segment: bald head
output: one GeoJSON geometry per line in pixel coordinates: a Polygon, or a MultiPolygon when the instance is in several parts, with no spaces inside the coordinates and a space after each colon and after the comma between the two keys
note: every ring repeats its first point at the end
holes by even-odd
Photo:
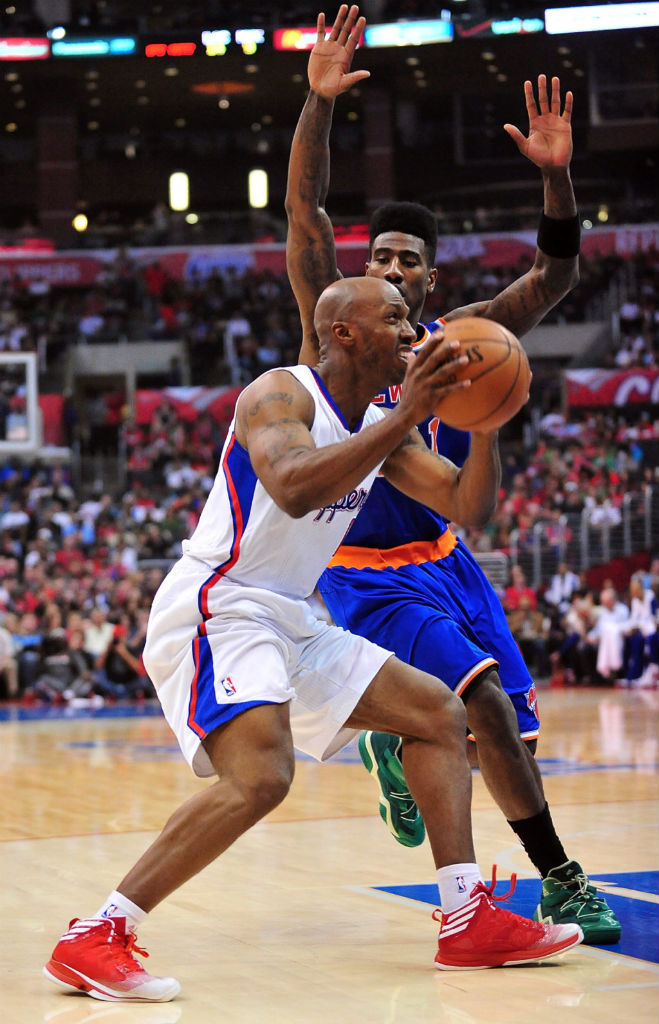
{"type": "Polygon", "coordinates": [[[343,278],[334,282],[324,290],[318,300],[314,315],[314,326],[321,344],[327,344],[330,338],[332,325],[338,321],[355,321],[359,323],[362,315],[372,312],[373,308],[381,306],[384,302],[394,302],[399,305],[402,301],[399,291],[389,282],[375,277],[343,278]]]}

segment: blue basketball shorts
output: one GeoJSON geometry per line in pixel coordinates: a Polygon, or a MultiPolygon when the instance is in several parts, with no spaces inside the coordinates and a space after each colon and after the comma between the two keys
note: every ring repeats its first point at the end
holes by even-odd
{"type": "Polygon", "coordinates": [[[384,569],[333,567],[324,573],[319,583],[319,590],[335,623],[391,650],[402,660],[439,678],[458,695],[463,695],[470,684],[484,669],[497,666],[502,685],[514,705],[523,739],[536,739],[539,729],[536,687],[510,631],[502,605],[483,571],[465,546],[459,541],[452,552],[439,560],[384,569]]]}

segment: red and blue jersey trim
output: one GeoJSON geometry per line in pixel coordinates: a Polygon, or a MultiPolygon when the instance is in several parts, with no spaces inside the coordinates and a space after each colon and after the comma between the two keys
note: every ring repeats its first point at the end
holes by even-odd
{"type": "MultiPolygon", "coordinates": [[[[221,466],[227,488],[233,525],[233,536],[229,556],[225,562],[217,566],[199,590],[198,605],[202,620],[197,628],[197,635],[191,644],[195,670],[191,685],[187,725],[201,738],[205,738],[207,731],[199,722],[204,703],[217,710],[217,704],[214,698],[214,671],[212,653],[207,634],[206,623],[211,616],[209,609],[209,593],[218,582],[238,561],[241,543],[249,517],[257,481],[247,452],[237,441],[234,432],[226,448],[221,466]],[[208,694],[208,700],[204,701],[204,694],[208,694]]],[[[244,710],[241,705],[227,705],[227,711],[244,710]]],[[[233,717],[232,713],[225,717],[233,717]]]]}

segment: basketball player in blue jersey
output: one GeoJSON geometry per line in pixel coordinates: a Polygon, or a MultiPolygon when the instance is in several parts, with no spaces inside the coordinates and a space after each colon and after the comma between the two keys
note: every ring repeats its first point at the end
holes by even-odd
{"type": "Polygon", "coordinates": [[[433,338],[418,357],[412,358],[413,329],[407,319],[408,307],[395,287],[383,280],[362,278],[336,281],[320,296],[315,316],[320,355],[314,368],[302,365],[271,370],[249,385],[238,399],[213,486],[194,533],[155,596],[148,625],[144,662],[184,755],[197,775],[217,778],[176,810],[160,835],[91,918],[73,920],[43,970],[50,981],[102,1000],[170,1001],[180,990],[175,978],[150,976],[137,960],[136,929],[155,906],[214,859],[286,797],[294,772],[293,745],[324,761],[364,728],[383,729],[406,736],[408,780],[425,818],[440,885],[442,917],[435,963],[439,969],[483,968],[547,959],[583,940],[577,924],[545,924],[527,920],[495,906],[494,887],[483,883],[475,860],[470,817],[471,775],[464,747],[466,720],[461,701],[435,678],[398,660],[389,650],[314,617],[306,600],[380,470],[398,486],[447,514],[468,515],[475,479],[430,452],[414,429],[443,396],[463,386],[448,381],[465,359],[456,343],[433,338]],[[369,403],[381,387],[403,383],[402,399],[389,416],[369,403]]]}
{"type": "MultiPolygon", "coordinates": [[[[553,825],[534,755],[539,728],[536,688],[510,632],[499,599],[465,545],[452,534],[445,519],[391,488],[386,480],[378,479],[357,519],[320,580],[318,587],[333,620],[351,631],[393,648],[398,657],[442,679],[466,703],[470,761],[479,765],[486,784],[543,880],[537,919],[578,922],[590,943],[615,943],[620,937],[620,923],[576,861],[569,859],[553,825]]],[[[356,7],[343,4],[326,39],[324,14],[318,17],[318,36],[307,66],[310,88],[291,147],[286,205],[288,219],[287,268],[303,321],[300,363],[314,362],[318,350],[312,315],[318,295],[339,273],[331,222],[323,206],[329,186],[329,139],[335,97],[369,76],[369,71],[351,71],[352,58],[365,23],[356,7]]],[[[567,93],[562,114],[559,79],[553,78],[549,95],[545,75],[539,75],[537,103],[531,82],[524,85],[529,124],[528,138],[512,124],[504,127],[522,153],[542,170],[544,205],[533,268],[492,299],[448,312],[445,321],[473,314],[497,320],[520,337],[533,327],[578,282],[579,223],[570,176],[572,93],[567,93]]],[[[390,203],[376,210],[371,220],[367,274],[394,283],[410,308],[409,320],[417,329],[418,352],[437,325],[418,323],[427,295],[435,286],[436,219],[428,209],[415,203],[390,203]]],[[[360,756],[380,787],[380,813],[397,841],[416,846],[425,838],[424,821],[404,779],[404,745],[398,737],[368,732],[360,737],[360,756]]],[[[445,427],[435,415],[418,426],[430,449],[468,468],[478,437],[481,489],[473,515],[483,523],[493,514],[500,481],[500,465],[496,433],[471,436],[445,427]]],[[[398,391],[391,387],[374,399],[380,406],[395,407],[398,391]]]]}

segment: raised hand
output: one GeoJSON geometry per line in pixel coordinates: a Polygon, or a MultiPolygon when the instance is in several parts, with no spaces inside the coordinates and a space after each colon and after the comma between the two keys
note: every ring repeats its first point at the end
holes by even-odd
{"type": "Polygon", "coordinates": [[[312,90],[326,99],[333,99],[370,75],[367,70],[349,72],[355,50],[365,25],[365,17],[359,17],[359,9],[357,5],[341,4],[328,38],[325,39],[326,27],[324,13],[319,13],[317,21],[317,40],[310,54],[308,69],[309,84],[312,90]]]}
{"type": "Polygon", "coordinates": [[[538,78],[538,102],[536,103],[532,82],[527,80],[524,84],[524,90],[529,121],[529,133],[527,139],[518,128],[511,124],[504,124],[504,129],[516,143],[519,151],[539,168],[556,168],[569,166],[573,150],[571,122],[573,95],[571,91],[566,92],[563,112],[561,113],[560,79],[554,76],[551,81],[551,100],[548,95],[546,75],[540,74],[538,78]]]}

